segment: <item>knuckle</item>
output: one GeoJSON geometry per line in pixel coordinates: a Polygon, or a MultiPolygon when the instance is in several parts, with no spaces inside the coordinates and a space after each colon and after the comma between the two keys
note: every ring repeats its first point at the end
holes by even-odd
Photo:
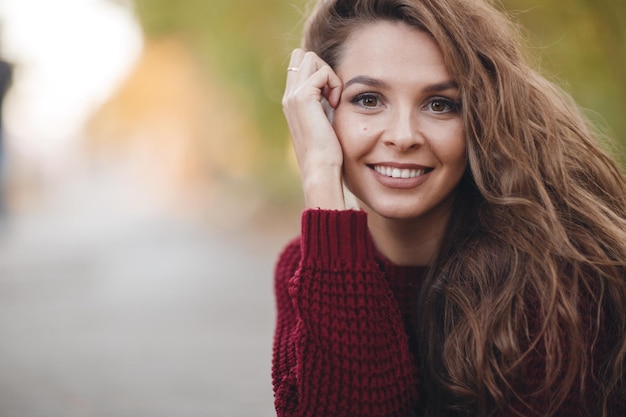
{"type": "Polygon", "coordinates": [[[282,104],[283,108],[287,108],[292,106],[296,104],[299,100],[299,95],[298,97],[297,91],[293,92],[287,93],[283,96],[282,100],[282,104]]]}
{"type": "Polygon", "coordinates": [[[281,103],[283,108],[285,108],[285,109],[289,107],[293,99],[292,99],[291,95],[285,95],[284,97],[283,95],[282,101],[281,103]]]}

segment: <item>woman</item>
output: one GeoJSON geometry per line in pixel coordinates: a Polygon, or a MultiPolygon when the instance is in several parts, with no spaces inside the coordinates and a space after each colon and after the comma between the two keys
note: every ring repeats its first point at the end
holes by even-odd
{"type": "Polygon", "coordinates": [[[279,416],[625,416],[624,359],[626,352],[626,181],[612,160],[597,146],[594,133],[569,98],[523,63],[513,25],[487,3],[465,0],[319,0],[306,25],[303,47],[292,53],[283,105],[299,164],[305,200],[301,236],[286,247],[276,267],[277,321],[273,368],[276,410],[279,416]],[[356,207],[346,206],[345,189],[355,196],[356,207]]]}

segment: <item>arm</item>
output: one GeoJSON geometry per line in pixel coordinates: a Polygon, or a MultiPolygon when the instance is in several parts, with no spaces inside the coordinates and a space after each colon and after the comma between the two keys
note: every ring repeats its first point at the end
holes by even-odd
{"type": "Polygon", "coordinates": [[[282,102],[284,112],[289,128],[296,157],[298,162],[306,207],[339,210],[345,209],[342,181],[342,173],[343,155],[341,145],[331,125],[327,112],[333,112],[340,100],[343,83],[331,68],[314,53],[296,49],[291,56],[285,91],[282,102]]]}
{"type": "Polygon", "coordinates": [[[367,231],[366,216],[363,212],[307,210],[303,215],[302,236],[299,244],[291,244],[282,255],[276,271],[276,291],[278,312],[274,351],[273,376],[276,409],[279,417],[313,416],[406,417],[417,400],[417,369],[408,346],[408,340],[399,310],[387,283],[374,261],[372,244],[367,231]]]}

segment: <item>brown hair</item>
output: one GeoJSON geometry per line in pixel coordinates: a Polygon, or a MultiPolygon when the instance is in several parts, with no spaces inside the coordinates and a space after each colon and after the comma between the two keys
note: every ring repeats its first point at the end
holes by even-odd
{"type": "Polygon", "coordinates": [[[458,190],[454,212],[436,262],[423,289],[419,309],[421,324],[417,332],[422,379],[429,415],[488,415],[510,408],[514,398],[521,403],[530,396],[544,396],[549,404],[546,414],[551,416],[572,391],[582,398],[596,396],[598,409],[586,411],[596,414],[600,408],[606,413],[608,399],[623,396],[624,360],[626,353],[626,181],[615,163],[601,150],[595,133],[567,94],[538,74],[523,59],[518,29],[506,15],[487,3],[476,0],[319,0],[306,24],[303,48],[314,51],[334,69],[340,64],[343,46],[351,33],[363,25],[382,20],[402,21],[431,35],[438,42],[449,72],[459,85],[467,146],[468,170],[458,190]],[[526,361],[535,354],[546,357],[542,386],[525,387],[526,361]],[[587,392],[591,380],[600,391],[587,392]]]}

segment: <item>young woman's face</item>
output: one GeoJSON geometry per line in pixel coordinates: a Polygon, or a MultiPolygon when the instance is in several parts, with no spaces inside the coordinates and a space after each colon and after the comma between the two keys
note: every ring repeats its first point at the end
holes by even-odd
{"type": "Polygon", "coordinates": [[[445,68],[442,55],[437,45],[429,35],[401,22],[382,21],[364,26],[352,33],[345,45],[341,59],[336,71],[345,85],[340,102],[334,113],[333,125],[341,143],[344,155],[344,177],[348,187],[360,201],[364,210],[387,218],[412,219],[434,214],[448,215],[452,195],[464,172],[466,164],[464,131],[458,105],[459,93],[457,86],[445,68]]]}

